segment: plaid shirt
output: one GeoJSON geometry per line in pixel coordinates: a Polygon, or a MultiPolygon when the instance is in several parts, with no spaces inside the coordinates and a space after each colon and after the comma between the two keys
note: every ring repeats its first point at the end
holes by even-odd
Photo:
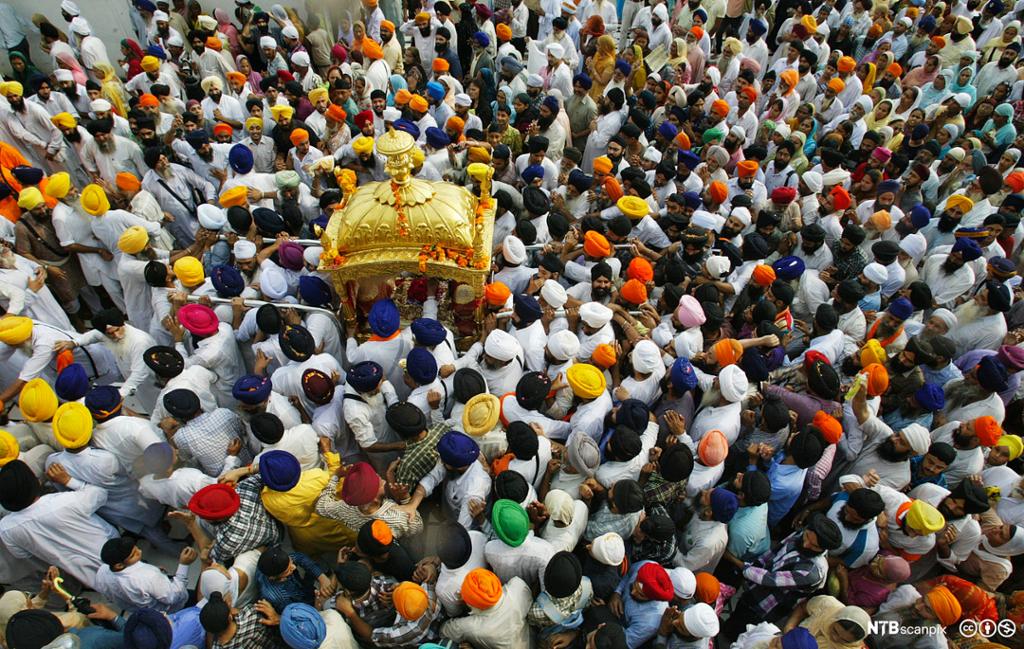
{"type": "Polygon", "coordinates": [[[365,514],[357,507],[348,504],[335,495],[340,478],[335,474],[321,492],[316,504],[316,512],[321,516],[339,521],[351,530],[359,530],[366,522],[379,519],[387,522],[396,539],[401,537],[420,533],[423,529],[423,521],[418,511],[411,520],[407,513],[399,509],[399,505],[394,501],[386,498],[378,509],[371,514],[365,514]]]}
{"type": "Polygon", "coordinates": [[[252,605],[240,610],[235,620],[237,625],[236,631],[230,640],[225,643],[213,642],[212,649],[276,649],[279,645],[274,633],[269,626],[262,624],[260,615],[252,605]]]}
{"type": "MultiPolygon", "coordinates": [[[[666,565],[670,565],[676,553],[676,539],[674,533],[667,541],[661,541],[649,536],[639,543],[633,542],[629,543],[629,558],[631,563],[648,560],[666,565]]],[[[647,515],[652,516],[658,514],[671,518],[666,508],[660,505],[652,505],[647,507],[647,515]]],[[[667,483],[671,485],[680,483],[667,483]]]]}
{"type": "Polygon", "coordinates": [[[377,647],[418,647],[422,643],[429,642],[438,636],[438,622],[443,610],[435,594],[434,585],[429,583],[423,583],[423,587],[428,597],[428,606],[426,611],[419,619],[410,621],[396,614],[393,626],[374,628],[371,638],[373,645],[377,647]]]}
{"type": "Polygon", "coordinates": [[[766,553],[744,568],[743,575],[751,584],[750,593],[757,609],[768,615],[779,607],[792,605],[799,599],[814,592],[824,585],[828,574],[828,566],[825,555],[808,556],[799,550],[803,532],[797,531],[787,537],[776,551],[766,553]]]}
{"type": "Polygon", "coordinates": [[[435,425],[428,429],[426,436],[421,440],[409,442],[395,474],[397,482],[407,485],[411,488],[420,482],[435,466],[438,460],[437,444],[440,438],[452,428],[443,422],[435,425]]]}
{"type": "Polygon", "coordinates": [[[676,482],[670,482],[666,480],[658,473],[654,472],[650,476],[646,484],[643,486],[645,503],[649,506],[653,505],[670,506],[677,501],[685,498],[686,479],[676,482]]]}
{"type": "Polygon", "coordinates": [[[297,568],[286,579],[278,581],[270,579],[261,572],[257,570],[256,578],[260,591],[261,598],[267,600],[280,614],[288,604],[297,603],[313,604],[315,581],[323,572],[319,565],[303,553],[295,552],[288,555],[297,568]]]}
{"type": "Polygon", "coordinates": [[[236,487],[240,500],[239,510],[224,522],[216,526],[216,535],[210,554],[212,560],[221,564],[233,559],[243,552],[262,546],[271,546],[279,544],[283,539],[283,531],[280,523],[267,512],[262,503],[260,496],[263,486],[261,477],[257,474],[240,481],[236,487]]]}
{"type": "Polygon", "coordinates": [[[840,244],[837,240],[832,246],[833,260],[833,264],[838,271],[836,279],[840,280],[853,277],[857,277],[868,263],[868,262],[858,246],[851,254],[845,254],[840,251],[840,244]]]}
{"type": "Polygon", "coordinates": [[[396,612],[393,606],[386,606],[381,602],[380,595],[383,591],[392,590],[396,587],[398,582],[393,578],[383,575],[374,575],[371,580],[370,592],[361,600],[353,601],[353,607],[360,618],[370,626],[375,628],[387,625],[394,617],[396,612]]]}
{"type": "Polygon", "coordinates": [[[235,438],[245,440],[245,427],[240,417],[228,408],[219,408],[211,412],[202,414],[183,425],[173,434],[173,443],[185,457],[194,459],[205,474],[216,477],[234,466],[248,464],[252,458],[244,446],[239,456],[227,456],[227,447],[235,438]]]}

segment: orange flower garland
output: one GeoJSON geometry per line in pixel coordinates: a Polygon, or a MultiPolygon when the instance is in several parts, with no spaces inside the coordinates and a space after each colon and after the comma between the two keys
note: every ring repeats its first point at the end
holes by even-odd
{"type": "Polygon", "coordinates": [[[399,235],[405,237],[409,235],[408,220],[403,208],[400,193],[400,185],[392,180],[390,184],[395,200],[395,204],[394,208],[397,215],[397,230],[399,235]]]}

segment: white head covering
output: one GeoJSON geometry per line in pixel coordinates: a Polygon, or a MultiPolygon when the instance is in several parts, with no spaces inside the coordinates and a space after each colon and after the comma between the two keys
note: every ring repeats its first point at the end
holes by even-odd
{"type": "Polygon", "coordinates": [[[277,49],[277,43],[272,36],[261,36],[259,42],[260,49],[261,48],[277,49]]]}
{"type": "Polygon", "coordinates": [[[320,257],[323,252],[323,248],[320,246],[311,246],[304,249],[303,258],[305,263],[314,266],[319,266],[320,257]]]}
{"type": "Polygon", "coordinates": [[[214,89],[223,91],[223,82],[221,78],[214,75],[210,75],[203,79],[200,83],[201,88],[205,94],[209,94],[214,89]]]}
{"type": "Polygon", "coordinates": [[[57,68],[54,72],[55,79],[59,82],[68,81],[73,81],[73,73],[69,70],[62,68],[57,68]]]}
{"type": "Polygon", "coordinates": [[[561,60],[565,54],[563,46],[557,43],[549,43],[545,49],[547,54],[555,58],[556,59],[561,60]]]}
{"type": "Polygon", "coordinates": [[[652,374],[660,370],[664,371],[664,365],[661,355],[661,351],[653,341],[645,339],[638,342],[631,353],[631,361],[635,371],[646,374],[652,374]]]}
{"type": "Polygon", "coordinates": [[[513,235],[508,235],[504,240],[502,244],[502,254],[505,260],[512,264],[522,264],[526,259],[526,251],[525,246],[519,238],[513,235]]]}
{"type": "Polygon", "coordinates": [[[110,102],[105,99],[99,98],[90,102],[90,109],[95,113],[112,111],[113,107],[110,102]]]}
{"type": "Polygon", "coordinates": [[[946,155],[952,158],[958,162],[963,161],[966,155],[966,153],[964,149],[960,147],[954,147],[948,150],[946,155]]]}
{"type": "Polygon", "coordinates": [[[910,446],[915,455],[923,455],[927,452],[931,442],[929,431],[921,425],[916,423],[912,423],[901,429],[900,433],[910,446]]]}
{"type": "Polygon", "coordinates": [[[717,635],[720,627],[718,618],[713,609],[707,604],[700,602],[686,609],[683,613],[683,623],[691,635],[701,638],[711,638],[717,635]]]}
{"type": "Polygon", "coordinates": [[[153,14],[154,22],[169,22],[169,15],[165,12],[158,9],[153,14]]]}
{"type": "Polygon", "coordinates": [[[870,97],[865,95],[861,95],[854,103],[859,106],[867,113],[871,111],[873,107],[873,103],[870,97]]]}
{"type": "Polygon", "coordinates": [[[281,32],[282,38],[295,39],[299,39],[299,34],[297,29],[293,24],[288,24],[282,28],[281,32]]]}
{"type": "Polygon", "coordinates": [[[236,261],[241,260],[246,260],[254,258],[257,252],[257,248],[254,243],[246,239],[239,239],[234,243],[232,251],[236,261]]]}
{"type": "Polygon", "coordinates": [[[582,321],[589,326],[595,328],[599,328],[604,326],[609,323],[613,316],[613,312],[608,307],[596,302],[587,302],[580,306],[579,311],[579,315],[582,321]]]}
{"type": "Polygon", "coordinates": [[[555,309],[560,308],[567,302],[567,293],[565,288],[557,281],[552,279],[547,279],[541,287],[540,291],[540,295],[544,300],[547,305],[555,309]]]}
{"type": "Polygon", "coordinates": [[[938,308],[932,312],[931,316],[937,317],[944,322],[950,331],[958,325],[958,318],[953,312],[945,308],[938,308]]]}
{"type": "Polygon", "coordinates": [[[877,262],[872,262],[863,268],[863,274],[873,283],[881,285],[888,279],[888,272],[884,266],[877,262]]]}
{"type": "Polygon", "coordinates": [[[538,74],[532,74],[527,77],[527,87],[543,87],[543,78],[538,74]]]}
{"type": "Polygon", "coordinates": [[[271,300],[279,300],[284,298],[288,293],[288,282],[283,270],[275,265],[268,265],[261,270],[259,277],[259,283],[261,292],[271,300]]]}
{"type": "Polygon", "coordinates": [[[208,230],[219,231],[227,222],[226,213],[224,209],[204,202],[197,207],[197,216],[200,226],[208,230]]]}
{"type": "Polygon", "coordinates": [[[595,560],[605,565],[616,566],[620,565],[625,558],[625,549],[623,539],[618,533],[612,532],[608,532],[594,539],[591,546],[591,554],[595,560]]]}
{"type": "Polygon", "coordinates": [[[453,98],[455,106],[468,107],[472,105],[472,101],[469,95],[465,93],[456,93],[453,98]]]}
{"type": "Polygon", "coordinates": [[[733,364],[722,369],[718,376],[719,387],[720,391],[725,399],[732,403],[737,403],[743,398],[749,386],[749,383],[745,373],[737,364],[733,364]]]}
{"type": "Polygon", "coordinates": [[[904,237],[900,242],[900,248],[912,258],[914,264],[917,264],[927,249],[927,241],[923,234],[917,233],[913,233],[904,237]]]}
{"type": "Polygon", "coordinates": [[[705,72],[711,79],[713,83],[716,87],[721,81],[721,72],[717,68],[712,66],[706,69],[705,72]]]}
{"type": "Polygon", "coordinates": [[[986,536],[982,535],[982,545],[987,552],[996,556],[1007,558],[1016,556],[1024,553],[1024,527],[1015,524],[1012,528],[1013,534],[1008,542],[999,546],[992,546],[986,536]]]}
{"type": "Polygon", "coordinates": [[[971,96],[967,93],[960,92],[962,93],[957,93],[953,96],[956,102],[964,109],[968,107],[971,103],[971,96]]]}
{"type": "Polygon", "coordinates": [[[733,209],[730,215],[738,220],[746,227],[750,225],[752,218],[749,209],[741,206],[733,209]]]}
{"type": "Polygon", "coordinates": [[[652,11],[653,15],[659,18],[662,22],[666,22],[668,19],[667,7],[663,4],[657,4],[652,11]]]}
{"type": "Polygon", "coordinates": [[[80,16],[80,10],[76,3],[71,0],[63,0],[60,6],[62,11],[74,17],[80,16]]]}
{"type": "Polygon", "coordinates": [[[657,148],[653,146],[649,146],[644,153],[644,159],[652,162],[656,164],[660,163],[662,159],[662,154],[657,148]]]}
{"type": "Polygon", "coordinates": [[[484,343],[484,350],[486,354],[497,360],[505,362],[510,361],[517,356],[517,353],[521,351],[521,347],[515,337],[505,331],[498,329],[494,329],[487,337],[484,343]]]}
{"type": "Polygon", "coordinates": [[[396,108],[392,107],[388,107],[383,110],[382,116],[383,120],[387,122],[394,122],[401,119],[402,114],[400,110],[396,108]]]}
{"type": "Polygon", "coordinates": [[[179,34],[172,32],[170,36],[166,39],[166,43],[168,47],[184,47],[184,42],[182,38],[179,34]]]}
{"type": "Polygon", "coordinates": [[[309,54],[304,51],[299,51],[292,54],[291,58],[291,62],[295,65],[301,67],[310,67],[310,58],[309,54]]]}
{"type": "Polygon", "coordinates": [[[208,15],[203,14],[197,17],[197,24],[203,29],[207,31],[216,31],[218,24],[215,18],[208,15]]]}
{"type": "Polygon", "coordinates": [[[805,171],[801,176],[801,178],[810,190],[815,193],[821,192],[823,185],[823,179],[821,173],[813,171],[805,171]]]}
{"type": "Polygon", "coordinates": [[[712,278],[719,279],[729,272],[731,264],[728,258],[723,255],[710,256],[705,262],[705,266],[709,274],[712,278]]]}
{"type": "Polygon", "coordinates": [[[70,22],[70,27],[73,32],[82,36],[89,36],[92,32],[91,28],[87,20],[81,16],[77,16],[70,22]]]}
{"type": "Polygon", "coordinates": [[[576,356],[579,351],[580,345],[578,338],[575,333],[567,329],[563,329],[552,334],[548,337],[547,344],[547,348],[551,355],[560,361],[567,361],[576,356]]]}
{"type": "Polygon", "coordinates": [[[823,187],[830,187],[844,184],[850,177],[850,173],[844,169],[838,168],[822,174],[823,187]]]}
{"type": "Polygon", "coordinates": [[[565,491],[558,489],[552,489],[548,493],[544,500],[545,507],[552,521],[567,524],[571,523],[573,519],[574,509],[574,499],[565,491]]]}
{"type": "Polygon", "coordinates": [[[690,570],[684,567],[676,567],[669,571],[669,575],[673,586],[673,591],[675,596],[681,599],[689,599],[693,597],[696,589],[696,581],[694,573],[690,570]]]}

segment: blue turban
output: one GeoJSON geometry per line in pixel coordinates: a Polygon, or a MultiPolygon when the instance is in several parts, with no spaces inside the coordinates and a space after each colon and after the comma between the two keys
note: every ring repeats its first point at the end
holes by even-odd
{"type": "Polygon", "coordinates": [[[926,226],[930,221],[932,216],[930,210],[922,204],[916,204],[910,211],[911,222],[915,228],[920,229],[926,226]]]}
{"type": "Polygon", "coordinates": [[[987,10],[994,15],[998,15],[1004,10],[1005,6],[1001,0],[990,0],[986,6],[987,10]]]}
{"type": "Polygon", "coordinates": [[[428,385],[434,381],[437,377],[438,369],[436,360],[430,352],[424,348],[420,347],[415,347],[409,353],[406,360],[406,371],[413,380],[419,385],[428,385]]]}
{"type": "Polygon", "coordinates": [[[542,165],[536,164],[527,166],[523,171],[521,175],[523,179],[527,184],[532,183],[535,179],[544,179],[544,169],[542,165]]]}
{"type": "Polygon", "coordinates": [[[587,73],[579,73],[574,76],[573,81],[574,84],[578,84],[586,90],[589,91],[592,87],[592,80],[587,73]]]}
{"type": "Polygon", "coordinates": [[[989,259],[989,265],[996,271],[1002,273],[1011,273],[1015,272],[1015,263],[1003,256],[996,256],[989,259]]]}
{"type": "Polygon", "coordinates": [[[145,11],[150,13],[154,13],[157,9],[155,4],[149,0],[136,0],[135,5],[140,11],[145,11]]]}
{"type": "Polygon", "coordinates": [[[264,484],[272,490],[282,492],[289,491],[298,484],[301,473],[301,465],[295,456],[287,451],[279,450],[273,450],[261,454],[259,458],[259,473],[264,484]]]}
{"type": "Polygon", "coordinates": [[[426,93],[434,100],[439,102],[444,99],[445,93],[445,87],[438,82],[434,81],[429,81],[426,86],[426,93]]]}
{"type": "Polygon", "coordinates": [[[374,334],[380,337],[386,338],[391,336],[398,330],[400,323],[400,315],[397,307],[391,299],[384,298],[377,300],[372,306],[368,318],[368,322],[371,329],[374,334]]]}
{"type": "Polygon", "coordinates": [[[55,392],[62,401],[76,401],[82,398],[89,390],[89,381],[88,376],[83,366],[78,363],[72,363],[64,368],[58,375],[54,385],[55,392]]]}
{"type": "Polygon", "coordinates": [[[812,633],[807,629],[803,627],[797,627],[783,634],[781,639],[782,649],[818,649],[818,644],[816,639],[812,633]]]}
{"type": "Polygon", "coordinates": [[[412,322],[410,328],[415,338],[416,342],[426,346],[435,346],[445,340],[447,336],[447,331],[444,327],[438,320],[431,318],[418,318],[412,322]]]}
{"type": "Polygon", "coordinates": [[[192,146],[196,150],[209,142],[209,137],[205,129],[197,129],[187,133],[184,138],[188,144],[192,146]]]}
{"type": "Polygon", "coordinates": [[[109,385],[105,386],[97,386],[88,391],[85,397],[85,406],[92,414],[95,419],[102,421],[118,413],[120,409],[123,399],[118,388],[109,385]]]}
{"type": "Polygon", "coordinates": [[[246,286],[246,284],[239,270],[233,266],[227,265],[218,265],[213,268],[211,272],[211,280],[218,294],[222,298],[239,297],[246,286]]]}
{"type": "Polygon", "coordinates": [[[989,391],[998,393],[1007,390],[1008,386],[1008,373],[1004,365],[999,361],[995,355],[991,355],[983,358],[976,366],[978,383],[985,389],[989,391]]]}
{"type": "Polygon", "coordinates": [[[568,176],[568,183],[574,187],[581,194],[589,190],[593,185],[593,177],[589,176],[579,169],[573,169],[568,176]]]}
{"type": "Polygon", "coordinates": [[[620,71],[624,76],[629,76],[632,71],[632,66],[626,60],[622,59],[617,59],[615,65],[616,70],[620,71]]]}
{"type": "Polygon", "coordinates": [[[937,25],[937,21],[935,17],[929,14],[922,18],[918,25],[919,28],[930,34],[936,29],[937,25]]]}
{"type": "Polygon", "coordinates": [[[554,96],[548,95],[542,100],[542,104],[546,107],[553,113],[557,114],[560,109],[558,100],[554,96]]]}
{"type": "Polygon", "coordinates": [[[650,413],[649,409],[645,403],[637,399],[630,398],[621,402],[618,409],[615,414],[615,424],[618,426],[624,426],[629,428],[641,434],[648,426],[650,413]]]}
{"type": "MultiPolygon", "coordinates": [[[[701,163],[701,159],[693,151],[687,150],[679,151],[678,160],[682,162],[688,168],[692,171],[701,163]]],[[[693,192],[685,192],[684,195],[687,193],[695,193],[693,192]]]]}
{"type": "Polygon", "coordinates": [[[694,368],[688,359],[684,358],[678,358],[671,367],[670,372],[670,380],[675,391],[680,393],[684,393],[697,387],[698,380],[694,368]]]}
{"type": "Polygon", "coordinates": [[[764,21],[758,19],[754,19],[749,22],[748,28],[751,32],[757,36],[761,36],[765,34],[767,30],[767,26],[764,21]]]}
{"type": "Polygon", "coordinates": [[[468,466],[477,460],[480,452],[477,443],[464,433],[457,431],[449,431],[440,438],[437,447],[440,458],[443,463],[456,468],[460,468],[468,466]]]}
{"type": "Polygon", "coordinates": [[[398,131],[402,131],[412,135],[415,139],[419,139],[420,132],[419,127],[414,123],[404,119],[400,119],[393,122],[393,127],[398,131]]]}
{"type": "Polygon", "coordinates": [[[247,174],[253,169],[254,163],[254,157],[252,151],[245,144],[237,143],[229,151],[228,160],[231,167],[237,174],[247,174]]]}
{"type": "Polygon", "coordinates": [[[671,141],[675,138],[678,133],[678,128],[673,123],[666,120],[662,122],[658,128],[658,134],[662,136],[665,139],[671,141]]]}
{"type": "Polygon", "coordinates": [[[896,180],[889,179],[881,182],[877,185],[876,195],[880,195],[886,193],[897,193],[900,189],[900,183],[896,180]]]}
{"type": "Polygon", "coordinates": [[[910,317],[913,313],[914,309],[912,304],[906,297],[900,297],[890,303],[887,309],[887,312],[896,318],[902,321],[910,317]]]}
{"type": "Polygon", "coordinates": [[[327,227],[329,220],[329,215],[321,213],[318,217],[310,221],[310,225],[311,229],[315,234],[323,231],[327,227]]]}
{"type": "Polygon", "coordinates": [[[286,606],[281,615],[279,628],[283,641],[292,649],[318,649],[326,639],[326,624],[317,610],[308,604],[298,603],[293,603],[286,606]]]}
{"type": "Polygon", "coordinates": [[[303,301],[310,305],[319,307],[329,305],[331,300],[331,294],[329,285],[320,277],[313,275],[304,275],[299,278],[298,290],[299,294],[303,301]]]}
{"type": "Polygon", "coordinates": [[[983,255],[980,245],[973,239],[965,237],[957,238],[950,252],[960,252],[965,262],[969,262],[979,258],[983,255]]]}
{"type": "Polygon", "coordinates": [[[478,31],[473,34],[473,38],[479,43],[481,47],[485,47],[489,46],[490,42],[489,36],[485,32],[481,31],[478,31]]]}
{"type": "Polygon", "coordinates": [[[41,182],[44,177],[44,173],[42,169],[23,165],[12,167],[11,174],[23,185],[35,185],[41,182]]]}
{"type": "Polygon", "coordinates": [[[925,410],[933,412],[943,410],[945,403],[943,388],[938,385],[933,383],[926,383],[915,392],[914,397],[925,410]]]}
{"type": "Polygon", "coordinates": [[[152,44],[147,47],[146,52],[149,55],[151,55],[161,60],[167,60],[167,56],[165,52],[161,45],[156,44],[152,44]]]}
{"type": "Polygon", "coordinates": [[[426,128],[426,141],[428,145],[436,149],[442,149],[448,146],[451,142],[450,138],[442,129],[435,127],[426,128]]]}
{"type": "Polygon", "coordinates": [[[801,258],[794,256],[786,256],[774,262],[772,267],[778,277],[784,280],[791,280],[799,278],[803,273],[805,269],[805,263],[801,258]]]}
{"type": "Polygon", "coordinates": [[[347,374],[346,382],[350,385],[358,392],[363,393],[370,392],[378,386],[383,378],[383,370],[380,364],[373,361],[362,361],[351,366],[347,374]]]}
{"type": "Polygon", "coordinates": [[[266,402],[270,396],[272,389],[272,382],[269,377],[257,375],[243,375],[236,380],[232,388],[232,394],[235,399],[244,404],[253,406],[266,402]]]}
{"type": "Polygon", "coordinates": [[[514,311],[522,323],[527,324],[531,324],[540,318],[542,314],[541,308],[537,299],[533,296],[525,294],[517,294],[513,296],[514,311]]]}
{"type": "Polygon", "coordinates": [[[252,210],[251,214],[253,222],[264,236],[273,236],[285,230],[286,226],[283,217],[273,210],[268,208],[259,207],[252,210]]]}
{"type": "Polygon", "coordinates": [[[738,508],[739,503],[736,494],[724,488],[717,488],[712,491],[710,498],[713,515],[714,520],[721,523],[727,523],[731,521],[738,508]]]}
{"type": "Polygon", "coordinates": [[[702,21],[706,25],[708,18],[707,12],[702,8],[692,12],[692,17],[700,17],[702,21]]]}
{"type": "Polygon", "coordinates": [[[172,645],[173,632],[171,624],[164,614],[149,608],[142,608],[135,611],[125,622],[123,630],[123,644],[126,649],[169,649],[172,645]]]}
{"type": "Polygon", "coordinates": [[[1012,303],[1012,296],[1009,288],[1003,283],[990,279],[985,282],[984,287],[988,290],[987,300],[989,308],[997,312],[1004,313],[1010,310],[1012,303]]]}
{"type": "Polygon", "coordinates": [[[506,71],[512,74],[517,74],[523,70],[523,65],[518,60],[511,56],[505,56],[498,62],[503,71],[506,71]]]}

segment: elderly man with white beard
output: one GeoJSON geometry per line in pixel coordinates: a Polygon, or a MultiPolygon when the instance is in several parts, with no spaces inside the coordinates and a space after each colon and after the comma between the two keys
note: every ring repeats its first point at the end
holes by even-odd
{"type": "Polygon", "coordinates": [[[93,139],[82,147],[82,163],[94,182],[102,182],[111,187],[115,186],[117,174],[122,171],[132,172],[141,177],[147,172],[141,148],[132,140],[113,133],[113,121],[108,119],[90,121],[85,127],[93,139]]]}
{"type": "Polygon", "coordinates": [[[974,368],[965,373],[962,379],[951,381],[945,385],[945,406],[944,411],[947,421],[959,420],[964,421],[983,416],[991,416],[1001,424],[1005,416],[1005,407],[998,393],[1007,389],[1008,375],[1005,366],[994,356],[983,357],[974,368]]]}
{"type": "Polygon", "coordinates": [[[34,102],[27,102],[23,96],[24,90],[21,83],[13,81],[3,85],[3,93],[9,103],[11,111],[9,118],[18,128],[7,128],[13,138],[12,143],[36,166],[50,173],[62,170],[64,157],[61,133],[51,121],[50,116],[44,107],[34,102]]]}
{"type": "Polygon", "coordinates": [[[1013,304],[1009,287],[994,280],[987,280],[971,300],[960,305],[955,312],[958,324],[957,328],[949,333],[949,337],[956,343],[958,356],[974,349],[986,349],[997,350],[1003,342],[1007,332],[1007,325],[1004,315],[1013,304]]]}
{"type": "Polygon", "coordinates": [[[935,304],[947,307],[955,305],[956,300],[975,284],[975,272],[967,263],[981,257],[982,253],[980,246],[971,238],[958,238],[948,254],[932,254],[925,261],[919,278],[931,287],[935,304]]]}

